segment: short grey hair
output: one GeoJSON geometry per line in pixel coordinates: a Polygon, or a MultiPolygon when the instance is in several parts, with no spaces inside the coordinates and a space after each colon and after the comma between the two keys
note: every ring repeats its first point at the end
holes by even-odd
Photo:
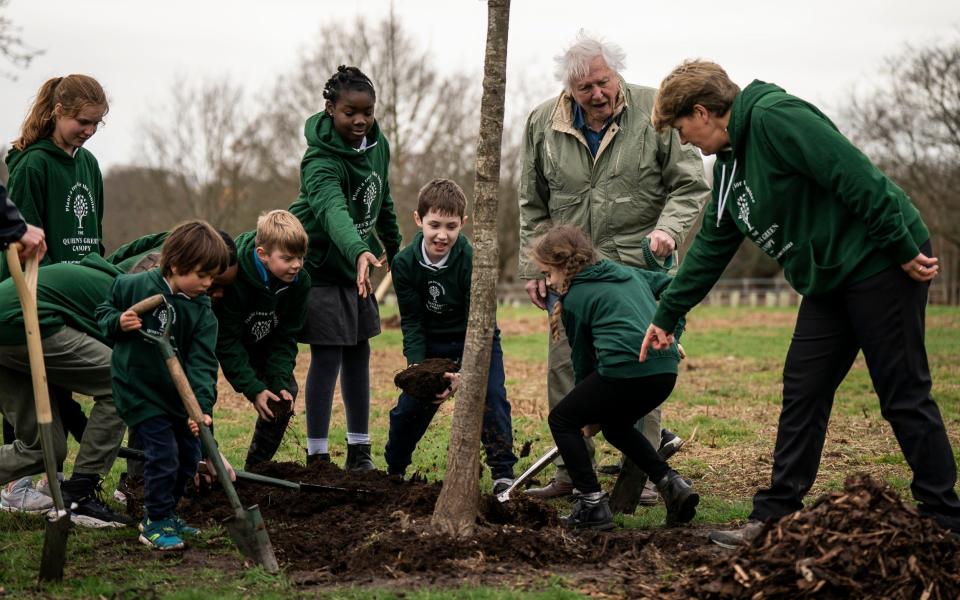
{"type": "Polygon", "coordinates": [[[602,38],[594,37],[581,28],[574,42],[561,54],[555,57],[556,66],[555,75],[567,91],[572,91],[572,81],[588,75],[590,62],[599,56],[603,58],[608,67],[619,74],[625,67],[626,52],[617,44],[605,42],[602,38]]]}

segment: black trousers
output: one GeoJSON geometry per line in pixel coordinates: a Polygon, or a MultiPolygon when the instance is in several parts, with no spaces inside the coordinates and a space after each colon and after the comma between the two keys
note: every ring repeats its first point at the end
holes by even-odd
{"type": "Polygon", "coordinates": [[[673,374],[661,374],[640,378],[619,379],[607,378],[594,372],[584,379],[551,410],[548,420],[551,431],[575,488],[584,494],[602,491],[581,433],[582,426],[599,423],[605,439],[641,468],[651,481],[658,482],[667,474],[669,467],[658,455],[657,449],[633,426],[639,419],[661,404],[673,390],[677,376],[673,374]]]}
{"type": "MultiPolygon", "coordinates": [[[[802,499],[815,482],[835,392],[848,372],[859,350],[863,351],[869,373],[880,402],[881,414],[890,424],[914,476],[910,489],[923,512],[960,516],[960,504],[955,489],[957,473],[955,460],[937,404],[931,396],[931,378],[925,348],[925,311],[929,284],[913,281],[899,266],[895,265],[880,273],[829,295],[803,298],[783,372],[783,405],[779,422],[770,487],[759,491],[754,497],[752,519],[778,518],[802,508],[802,499]]],[[[920,249],[930,257],[929,242],[920,249]]]]}

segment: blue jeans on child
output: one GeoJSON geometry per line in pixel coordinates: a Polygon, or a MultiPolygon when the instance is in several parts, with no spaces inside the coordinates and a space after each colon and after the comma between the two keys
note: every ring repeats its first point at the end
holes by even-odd
{"type": "Polygon", "coordinates": [[[168,519],[175,515],[176,507],[184,492],[185,486],[194,479],[201,456],[199,439],[192,435],[185,419],[179,419],[168,416],[155,416],[131,427],[141,441],[145,454],[144,475],[144,507],[146,515],[152,520],[168,519]]]}
{"type": "MultiPolygon", "coordinates": [[[[513,478],[513,467],[518,460],[513,451],[511,408],[506,396],[504,365],[499,330],[496,330],[493,340],[481,437],[486,455],[486,461],[491,470],[493,479],[513,478]]],[[[402,474],[411,462],[414,449],[426,431],[440,405],[427,403],[401,393],[396,407],[391,410],[389,436],[385,451],[385,456],[389,473],[402,474]]],[[[464,340],[428,341],[426,351],[427,358],[448,358],[459,361],[463,354],[464,340]]]]}

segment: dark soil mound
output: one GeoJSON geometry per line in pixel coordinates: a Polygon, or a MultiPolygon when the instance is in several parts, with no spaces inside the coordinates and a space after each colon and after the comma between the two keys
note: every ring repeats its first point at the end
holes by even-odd
{"type": "Polygon", "coordinates": [[[446,390],[450,382],[444,377],[444,373],[451,372],[458,372],[461,368],[456,362],[450,359],[434,358],[429,358],[418,364],[407,368],[396,375],[394,381],[395,385],[410,396],[422,402],[432,402],[436,400],[436,395],[446,390]]]}
{"type": "Polygon", "coordinates": [[[960,541],[931,520],[920,517],[915,508],[905,505],[894,490],[864,474],[847,478],[844,490],[821,497],[809,508],[768,524],[752,545],[698,568],[680,587],[681,596],[718,599],[737,598],[956,598],[960,597],[960,541]]]}

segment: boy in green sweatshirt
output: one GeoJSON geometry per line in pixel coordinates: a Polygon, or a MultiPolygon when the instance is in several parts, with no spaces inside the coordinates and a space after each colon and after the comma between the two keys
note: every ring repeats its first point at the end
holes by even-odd
{"type": "MultiPolygon", "coordinates": [[[[421,188],[414,218],[421,230],[410,245],[401,250],[392,264],[393,282],[400,310],[404,354],[410,366],[427,358],[449,358],[458,361],[462,358],[468,316],[472,267],[472,247],[461,231],[465,221],[466,196],[455,182],[445,179],[435,179],[421,188]]],[[[493,490],[495,494],[505,490],[513,481],[513,467],[518,460],[513,452],[511,408],[506,396],[504,367],[499,330],[495,330],[481,436],[494,483],[493,490]]],[[[440,404],[454,393],[459,383],[459,374],[447,373],[452,387],[435,398],[413,398],[401,392],[397,405],[390,413],[389,439],[384,452],[389,474],[402,475],[411,462],[414,449],[424,434],[440,404]]]]}
{"type": "Polygon", "coordinates": [[[197,533],[176,516],[175,510],[186,484],[194,478],[200,456],[200,445],[196,435],[198,425],[190,421],[158,348],[139,333],[140,329],[154,335],[162,335],[168,327],[179,358],[209,427],[214,402],[218,366],[215,354],[217,323],[206,293],[216,275],[226,269],[229,253],[219,233],[206,222],[192,221],[180,225],[171,231],[162,248],[161,269],[118,277],[107,301],[100,305],[96,313],[99,324],[105,335],[114,340],[112,364],[114,397],[119,414],[141,440],[146,456],[144,472],[144,506],[146,515],[141,525],[140,542],[159,550],[183,549],[182,535],[197,533]],[[173,317],[169,323],[164,305],[139,316],[128,308],[154,294],[162,294],[173,308],[173,317]]]}
{"type": "Polygon", "coordinates": [[[254,406],[259,415],[246,460],[245,469],[272,459],[278,448],[293,412],[293,403],[299,389],[293,374],[298,351],[297,336],[306,319],[311,280],[307,272],[302,272],[308,241],[306,232],[298,219],[286,210],[273,210],[258,218],[256,231],[243,233],[236,238],[239,268],[236,280],[215,307],[219,328],[216,352],[225,376],[237,392],[243,394],[254,406]]]}

